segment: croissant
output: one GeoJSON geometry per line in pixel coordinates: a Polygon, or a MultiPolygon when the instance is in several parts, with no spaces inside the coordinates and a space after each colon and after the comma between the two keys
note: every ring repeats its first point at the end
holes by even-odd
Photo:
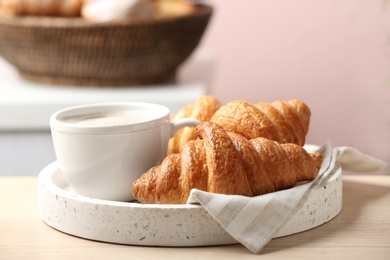
{"type": "Polygon", "coordinates": [[[233,101],[221,107],[212,117],[211,121],[215,122],[222,126],[226,131],[239,133],[249,139],[260,137],[267,138],[282,143],[294,143],[303,146],[305,143],[305,139],[309,128],[311,112],[307,105],[301,101],[294,99],[287,102],[281,101],[276,101],[270,104],[263,102],[254,104],[241,100],[233,101]]]}
{"type": "Polygon", "coordinates": [[[200,139],[190,141],[185,144],[180,154],[172,154],[167,156],[160,165],[153,167],[142,175],[132,184],[132,191],[135,198],[141,203],[174,204],[185,203],[189,197],[190,191],[194,188],[214,193],[250,196],[255,196],[293,187],[298,182],[312,180],[317,176],[322,162],[322,155],[318,153],[307,153],[301,146],[294,144],[281,144],[265,138],[258,138],[249,140],[237,133],[227,132],[220,126],[213,122],[208,121],[200,124],[196,129],[200,139]]]}
{"type": "MultiPolygon", "coordinates": [[[[185,106],[174,116],[173,121],[183,118],[193,118],[198,120],[202,122],[210,120],[214,113],[222,106],[219,100],[212,96],[200,96],[194,104],[189,104],[185,106]]],[[[177,132],[174,137],[169,140],[168,147],[168,154],[179,153],[181,149],[186,142],[190,140],[194,140],[198,137],[196,131],[194,127],[185,127],[177,132]]]]}
{"type": "MultiPolygon", "coordinates": [[[[248,139],[263,137],[282,143],[295,143],[303,147],[309,128],[311,112],[308,106],[304,102],[294,99],[287,102],[283,101],[277,101],[270,103],[261,102],[256,104],[252,104],[246,101],[240,100],[236,100],[223,105],[215,98],[208,96],[203,96],[198,99],[195,104],[188,105],[181,109],[174,119],[175,120],[186,117],[190,117],[195,118],[202,122],[210,120],[217,123],[229,132],[235,132],[244,136],[248,139]]],[[[195,140],[197,136],[195,129],[189,127],[184,130],[179,132],[170,140],[168,148],[168,154],[176,153],[180,152],[184,144],[190,140],[195,140]]]]}
{"type": "Polygon", "coordinates": [[[1,0],[0,5],[1,12],[3,16],[31,15],[61,16],[80,16],[80,12],[83,0],[61,0],[63,1],[55,0],[1,0]]]}
{"type": "Polygon", "coordinates": [[[158,18],[174,17],[179,16],[187,15],[193,12],[194,10],[194,5],[191,1],[185,0],[154,0],[155,12],[155,16],[158,18]]]}

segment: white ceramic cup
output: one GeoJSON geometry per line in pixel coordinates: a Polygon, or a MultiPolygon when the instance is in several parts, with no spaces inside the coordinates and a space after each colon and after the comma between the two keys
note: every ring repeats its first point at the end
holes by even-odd
{"type": "Polygon", "coordinates": [[[170,112],[168,108],[158,104],[135,102],[114,102],[79,106],[67,108],[54,113],[50,119],[50,125],[55,152],[60,169],[72,190],[78,194],[93,198],[118,201],[130,201],[134,200],[132,193],[132,183],[144,172],[150,168],[161,163],[166,154],[169,139],[181,128],[187,126],[195,126],[200,122],[189,118],[180,120],[174,123],[170,122],[170,112]]]}

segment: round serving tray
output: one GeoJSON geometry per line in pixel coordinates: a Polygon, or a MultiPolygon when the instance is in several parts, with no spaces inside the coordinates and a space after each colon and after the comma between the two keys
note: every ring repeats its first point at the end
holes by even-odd
{"type": "MultiPolygon", "coordinates": [[[[39,210],[41,219],[50,226],[65,233],[88,239],[106,242],[133,245],[156,246],[172,246],[176,247],[220,245],[238,243],[234,238],[230,236],[204,208],[199,205],[188,204],[182,205],[161,205],[141,204],[134,202],[119,202],[102,200],[85,197],[75,194],[67,184],[56,161],[44,168],[38,176],[39,210]]],[[[301,207],[278,231],[274,237],[279,237],[293,234],[314,228],[332,219],[342,210],[342,188],[341,169],[332,176],[327,183],[318,187],[301,207]]]]}

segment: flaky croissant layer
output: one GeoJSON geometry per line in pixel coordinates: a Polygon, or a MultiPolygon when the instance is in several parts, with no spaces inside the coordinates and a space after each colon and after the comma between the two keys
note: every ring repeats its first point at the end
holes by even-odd
{"type": "MultiPolygon", "coordinates": [[[[194,104],[189,104],[185,106],[177,113],[173,119],[173,121],[184,118],[193,118],[198,120],[201,122],[205,121],[209,121],[215,113],[222,105],[219,100],[212,96],[201,96],[196,100],[194,104]]],[[[198,136],[195,128],[191,127],[185,127],[177,132],[175,136],[170,139],[168,147],[168,154],[179,153],[186,142],[191,140],[195,140],[198,136]]]]}
{"type": "Polygon", "coordinates": [[[282,143],[294,143],[303,146],[305,143],[305,139],[309,128],[311,112],[308,106],[300,100],[293,99],[288,101],[275,101],[271,103],[262,102],[254,104],[240,100],[233,101],[221,107],[213,116],[210,120],[217,123],[227,131],[239,133],[249,139],[260,137],[267,138],[282,143]]]}
{"type": "MultiPolygon", "coordinates": [[[[303,147],[309,128],[311,112],[308,106],[302,101],[295,99],[287,101],[276,101],[269,103],[262,102],[254,104],[241,100],[235,100],[223,105],[215,98],[211,96],[202,96],[196,100],[195,104],[188,105],[182,108],[173,120],[176,120],[185,117],[195,118],[202,122],[205,121],[213,121],[223,127],[226,131],[238,133],[249,139],[261,137],[267,138],[282,143],[295,143],[303,147]]],[[[194,128],[187,127],[178,133],[170,140],[168,154],[179,153],[187,141],[197,139],[197,134],[194,128]]]]}
{"type": "Polygon", "coordinates": [[[152,168],[133,183],[133,195],[140,203],[177,204],[186,203],[191,190],[194,188],[214,193],[250,196],[255,196],[293,187],[298,182],[312,180],[317,176],[322,162],[322,156],[318,153],[309,154],[301,146],[294,144],[281,144],[265,138],[248,139],[237,133],[227,132],[216,123],[209,121],[200,124],[196,129],[200,139],[187,142],[180,153],[168,155],[160,165],[152,168]]]}

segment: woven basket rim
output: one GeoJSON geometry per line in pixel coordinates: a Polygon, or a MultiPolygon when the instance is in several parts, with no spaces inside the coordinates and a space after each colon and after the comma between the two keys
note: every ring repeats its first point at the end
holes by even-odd
{"type": "Polygon", "coordinates": [[[179,22],[180,20],[184,20],[195,17],[212,15],[213,9],[210,5],[202,4],[194,4],[195,10],[188,14],[179,16],[171,17],[164,17],[156,19],[151,19],[149,18],[118,21],[107,23],[92,23],[87,21],[80,17],[75,18],[75,17],[70,18],[66,17],[35,16],[13,17],[0,19],[0,25],[17,26],[36,28],[44,27],[51,28],[68,28],[72,27],[77,28],[81,27],[86,28],[91,28],[121,26],[146,25],[147,24],[179,22]]]}

